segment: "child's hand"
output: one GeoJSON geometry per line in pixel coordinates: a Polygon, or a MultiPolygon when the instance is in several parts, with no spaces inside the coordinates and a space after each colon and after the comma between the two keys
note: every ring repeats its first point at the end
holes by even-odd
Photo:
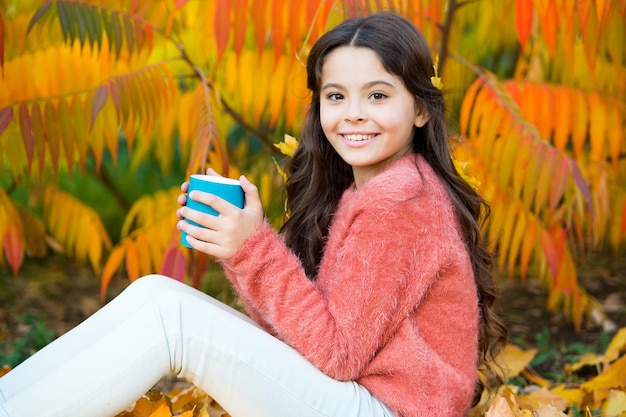
{"type": "MultiPolygon", "coordinates": [[[[187,241],[193,248],[221,259],[230,259],[234,254],[264,221],[263,210],[257,187],[248,181],[244,176],[240,176],[240,182],[245,194],[245,207],[241,209],[214,195],[198,191],[194,191],[190,197],[197,201],[210,206],[220,214],[215,216],[190,209],[184,206],[177,210],[177,215],[180,219],[177,225],[178,229],[188,234],[187,241]],[[186,218],[204,227],[195,226],[182,219],[186,218]]],[[[183,195],[178,197],[178,204],[184,205],[187,197],[183,195]]],[[[181,187],[181,191],[186,192],[188,184],[184,183],[181,187]]],[[[213,173],[207,171],[207,175],[213,175],[213,173]]]]}
{"type": "MultiPolygon", "coordinates": [[[[187,195],[189,183],[188,181],[181,183],[181,192],[184,194],[180,194],[177,199],[178,204],[184,207],[186,204],[187,199],[187,195]]],[[[211,168],[208,168],[206,174],[206,175],[219,176],[220,176],[216,171],[211,168]]],[[[184,219],[178,214],[181,211],[179,210],[177,212],[180,221],[184,219]]]]}

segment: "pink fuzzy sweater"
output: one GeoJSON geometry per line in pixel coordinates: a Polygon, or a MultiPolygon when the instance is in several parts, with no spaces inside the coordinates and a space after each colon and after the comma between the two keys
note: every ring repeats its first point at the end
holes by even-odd
{"type": "Polygon", "coordinates": [[[477,375],[479,309],[472,268],[451,203],[444,188],[430,167],[421,156],[410,155],[400,159],[359,188],[346,190],[334,216],[316,282],[310,281],[305,275],[299,259],[288,249],[279,235],[266,223],[251,236],[233,258],[222,264],[250,315],[270,332],[294,348],[325,373],[338,380],[355,380],[392,409],[399,417],[428,416],[463,416],[470,407],[477,375]]]}

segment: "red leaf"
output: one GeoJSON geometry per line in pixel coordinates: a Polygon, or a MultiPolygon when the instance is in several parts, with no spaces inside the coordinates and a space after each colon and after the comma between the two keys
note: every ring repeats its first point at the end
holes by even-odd
{"type": "Polygon", "coordinates": [[[574,181],[582,195],[587,204],[592,221],[594,221],[594,215],[592,199],[589,187],[582,174],[580,171],[579,167],[575,160],[570,159],[572,170],[572,176],[574,181]]]}
{"type": "Polygon", "coordinates": [[[26,104],[22,102],[19,107],[19,121],[21,133],[27,154],[28,165],[30,166],[32,162],[34,150],[34,135],[32,129],[32,123],[28,108],[26,104]]]}
{"type": "Polygon", "coordinates": [[[93,127],[93,125],[97,116],[105,104],[108,96],[108,89],[106,85],[101,85],[96,91],[92,102],[91,115],[91,122],[89,130],[90,134],[93,127]]]}
{"type": "Polygon", "coordinates": [[[13,118],[13,106],[9,106],[2,109],[0,109],[0,136],[4,132],[13,118]]]}
{"type": "Polygon", "coordinates": [[[160,273],[181,282],[183,281],[187,265],[186,264],[186,260],[184,255],[180,248],[176,246],[171,246],[166,252],[164,256],[163,262],[160,269],[160,273]]]}
{"type": "Polygon", "coordinates": [[[18,227],[14,225],[9,225],[7,231],[5,232],[4,239],[5,254],[13,272],[14,276],[17,276],[18,272],[23,260],[24,250],[18,227]]]}

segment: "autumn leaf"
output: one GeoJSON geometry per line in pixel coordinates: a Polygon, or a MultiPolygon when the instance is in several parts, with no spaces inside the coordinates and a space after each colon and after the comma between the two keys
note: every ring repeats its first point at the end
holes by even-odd
{"type": "Polygon", "coordinates": [[[519,375],[530,363],[537,353],[539,349],[534,349],[524,350],[513,344],[507,344],[502,353],[502,359],[500,361],[507,372],[507,378],[513,378],[519,375]]]}
{"type": "Polygon", "coordinates": [[[285,134],[284,137],[284,141],[273,145],[280,150],[284,155],[289,156],[293,155],[298,145],[298,142],[295,137],[285,134]]]}

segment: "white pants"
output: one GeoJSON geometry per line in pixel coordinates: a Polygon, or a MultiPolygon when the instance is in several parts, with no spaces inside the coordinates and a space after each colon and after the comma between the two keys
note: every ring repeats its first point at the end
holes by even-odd
{"type": "Polygon", "coordinates": [[[234,417],[313,417],[326,416],[349,417],[391,417],[394,413],[356,382],[339,382],[321,372],[290,347],[267,333],[244,315],[201,292],[167,277],[152,275],[137,280],[117,297],[85,321],[38,352],[0,379],[0,417],[111,417],[124,410],[146,392],[167,373],[174,372],[204,390],[234,417]]]}

